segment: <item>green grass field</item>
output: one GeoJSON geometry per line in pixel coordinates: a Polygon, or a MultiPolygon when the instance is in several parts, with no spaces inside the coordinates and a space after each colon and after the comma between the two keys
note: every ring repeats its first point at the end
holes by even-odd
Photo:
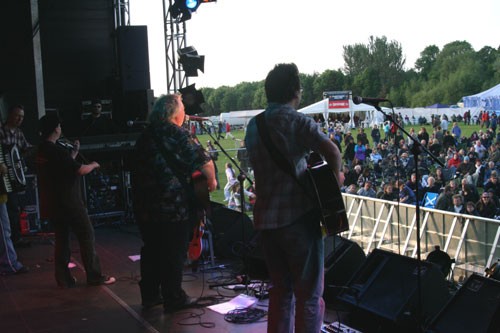
{"type": "MultiPolygon", "coordinates": [[[[223,192],[223,188],[226,183],[225,168],[224,170],[225,163],[229,162],[233,163],[221,152],[219,152],[219,157],[217,163],[220,186],[222,188],[211,193],[211,201],[222,203],[224,198],[223,192]]],[[[245,134],[244,130],[237,130],[230,132],[235,136],[235,140],[231,139],[219,139],[220,144],[232,159],[237,162],[236,156],[237,150],[240,145],[240,140],[244,139],[245,134]]],[[[470,125],[466,126],[461,123],[459,125],[462,130],[462,137],[470,137],[473,132],[481,129],[479,125],[470,125]]],[[[207,140],[215,141],[208,135],[204,134],[202,135],[198,135],[198,138],[205,148],[207,140]]],[[[417,125],[406,125],[405,130],[409,132],[412,126],[418,134],[421,126],[417,125]]],[[[431,125],[424,126],[429,134],[432,135],[433,130],[431,125]]],[[[371,144],[370,129],[365,129],[371,144]]],[[[221,149],[218,146],[214,144],[218,151],[221,149]]],[[[355,129],[353,129],[353,135],[356,135],[355,129]]],[[[237,172],[237,170],[233,165],[233,169],[237,172]]],[[[451,130],[451,123],[448,129],[451,130]]]]}

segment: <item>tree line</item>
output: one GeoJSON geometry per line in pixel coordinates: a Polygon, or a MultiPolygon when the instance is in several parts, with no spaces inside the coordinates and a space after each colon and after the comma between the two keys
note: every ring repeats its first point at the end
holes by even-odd
{"type": "MultiPolygon", "coordinates": [[[[391,100],[395,106],[410,107],[421,107],[435,103],[456,104],[464,96],[472,95],[496,85],[500,82],[500,46],[495,49],[487,45],[476,52],[468,41],[455,41],[447,44],[441,49],[435,45],[428,46],[421,52],[412,69],[405,69],[405,60],[401,44],[396,41],[388,41],[386,37],[370,37],[368,43],[343,46],[344,68],[326,70],[320,74],[300,74],[303,87],[302,106],[306,106],[322,99],[324,91],[335,91],[350,90],[355,95],[386,98],[391,100]]],[[[264,88],[264,80],[257,82],[243,82],[231,87],[223,86],[216,88],[201,88],[206,102],[202,105],[205,115],[217,115],[221,113],[240,110],[261,109],[266,108],[266,100],[264,88]]]]}

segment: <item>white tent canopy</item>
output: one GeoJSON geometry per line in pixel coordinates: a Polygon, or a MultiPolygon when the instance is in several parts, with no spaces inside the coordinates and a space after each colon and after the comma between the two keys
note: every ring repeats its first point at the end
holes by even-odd
{"type": "MultiPolygon", "coordinates": [[[[349,108],[329,108],[329,99],[327,98],[320,101],[310,105],[298,110],[298,112],[309,115],[314,114],[319,114],[323,115],[324,119],[328,119],[329,114],[336,113],[343,113],[348,112],[351,120],[349,124],[354,128],[354,123],[353,121],[355,112],[365,112],[367,113],[365,121],[370,126],[374,124],[380,124],[384,122],[384,118],[383,114],[377,111],[373,106],[366,104],[362,103],[358,105],[354,104],[351,99],[349,102],[349,108]]],[[[390,109],[386,108],[381,108],[385,111],[390,111],[390,109]]]]}
{"type": "Polygon", "coordinates": [[[478,108],[482,108],[486,110],[500,110],[500,84],[499,84],[487,90],[474,95],[468,96],[463,97],[464,107],[467,108],[472,108],[476,107],[478,108]]]}

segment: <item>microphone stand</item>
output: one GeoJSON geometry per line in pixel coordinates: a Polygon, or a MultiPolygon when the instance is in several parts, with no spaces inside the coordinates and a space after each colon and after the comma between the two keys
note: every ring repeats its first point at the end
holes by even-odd
{"type": "MultiPolygon", "coordinates": [[[[417,279],[417,291],[418,297],[417,312],[416,314],[419,332],[423,330],[421,323],[422,321],[422,297],[421,274],[422,270],[421,263],[421,253],[420,222],[420,211],[419,188],[418,184],[419,180],[419,175],[418,166],[419,160],[418,158],[420,153],[425,152],[433,160],[442,167],[445,165],[431,153],[426,147],[422,145],[420,141],[408,133],[391,115],[384,112],[378,104],[378,101],[373,101],[371,104],[373,107],[384,115],[386,119],[393,123],[396,127],[409,137],[413,142],[411,150],[414,157],[415,165],[415,171],[417,183],[415,194],[416,196],[416,230],[417,264],[417,270],[418,274],[417,279]]],[[[388,101],[391,105],[391,109],[393,109],[392,102],[388,101]]]]}
{"type": "MultiPolygon", "coordinates": [[[[204,131],[209,135],[213,142],[220,150],[233,164],[239,172],[239,174],[237,178],[240,183],[240,189],[239,187],[240,195],[240,199],[241,209],[240,214],[245,216],[245,196],[244,181],[246,180],[252,185],[255,183],[250,179],[248,175],[239,165],[229,154],[222,146],[215,136],[209,131],[206,128],[202,121],[199,121],[200,128],[204,131]]],[[[228,283],[224,284],[220,284],[208,286],[211,288],[223,286],[234,285],[234,283],[228,283]]],[[[248,289],[250,281],[247,275],[245,279],[246,292],[248,295],[248,289]]],[[[242,240],[245,244],[245,227],[242,222],[242,240]]]]}

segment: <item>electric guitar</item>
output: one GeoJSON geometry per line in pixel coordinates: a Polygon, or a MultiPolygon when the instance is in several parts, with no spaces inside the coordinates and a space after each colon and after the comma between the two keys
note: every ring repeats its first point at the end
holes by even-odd
{"type": "Polygon", "coordinates": [[[331,236],[349,230],[349,226],[344,203],[337,178],[328,165],[318,153],[312,153],[309,158],[307,171],[311,180],[321,213],[321,224],[323,232],[326,236],[331,236]]]}
{"type": "Polygon", "coordinates": [[[203,237],[206,217],[210,215],[211,212],[208,187],[206,177],[199,171],[195,171],[192,175],[192,181],[195,195],[198,200],[199,205],[197,215],[198,225],[195,226],[193,232],[193,236],[189,244],[188,251],[188,258],[192,261],[198,260],[203,251],[203,237]]]}

